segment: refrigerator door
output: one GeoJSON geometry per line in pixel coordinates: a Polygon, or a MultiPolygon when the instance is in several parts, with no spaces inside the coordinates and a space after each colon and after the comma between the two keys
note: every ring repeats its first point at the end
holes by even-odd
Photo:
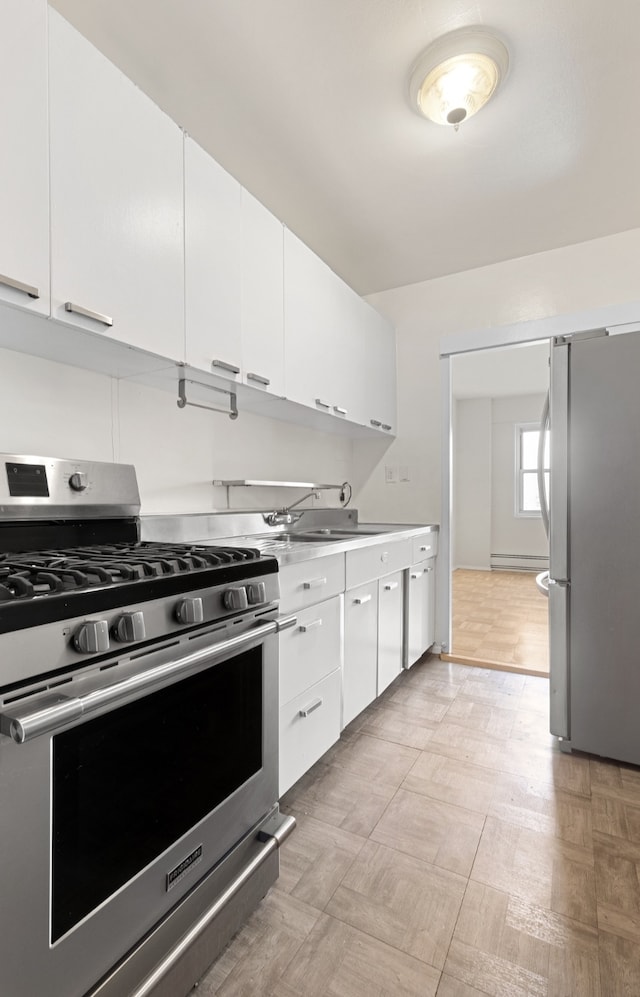
{"type": "Polygon", "coordinates": [[[569,392],[569,578],[568,618],[570,731],[572,747],[627,762],[640,764],[640,724],[637,717],[640,700],[640,332],[573,342],[570,347],[569,392]]]}
{"type": "Polygon", "coordinates": [[[566,740],[570,738],[569,707],[569,684],[570,680],[568,639],[569,557],[568,537],[569,521],[568,490],[568,409],[569,347],[566,342],[555,342],[551,353],[550,408],[551,445],[550,450],[551,484],[549,500],[549,550],[550,564],[548,590],[549,602],[550,726],[551,733],[566,740]]]}
{"type": "Polygon", "coordinates": [[[570,676],[569,672],[568,621],[569,586],[565,581],[560,582],[550,579],[548,592],[549,602],[550,697],[550,732],[564,740],[570,740],[569,699],[569,688],[570,676]]]}

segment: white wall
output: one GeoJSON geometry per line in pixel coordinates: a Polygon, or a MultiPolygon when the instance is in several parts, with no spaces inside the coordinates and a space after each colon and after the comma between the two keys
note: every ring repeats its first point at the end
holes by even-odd
{"type": "MultiPolygon", "coordinates": [[[[196,408],[177,409],[177,395],[19,353],[0,349],[0,452],[134,463],[137,471],[144,514],[204,511],[227,508],[226,489],[212,487],[213,478],[263,478],[281,480],[315,480],[339,483],[352,477],[353,445],[349,438],[327,434],[283,422],[243,413],[233,422],[223,414],[208,413],[196,408]]],[[[292,500],[299,494],[288,490],[245,490],[232,495],[231,507],[272,507],[292,500]]],[[[326,493],[320,504],[336,505],[336,493],[326,493]]],[[[11,321],[11,310],[0,313],[0,321],[11,321]]]]}
{"type": "Polygon", "coordinates": [[[384,454],[369,453],[366,460],[356,458],[357,478],[361,490],[355,499],[364,519],[374,516],[391,516],[401,522],[438,522],[440,518],[440,460],[441,438],[439,347],[442,336],[545,318],[550,316],[635,301],[640,297],[636,264],[640,254],[640,228],[620,234],[372,295],[367,299],[396,325],[398,346],[398,437],[384,454]],[[410,468],[411,480],[403,486],[384,485],[384,463],[405,464],[410,468]]]}
{"type": "Polygon", "coordinates": [[[487,398],[457,400],[454,411],[454,466],[453,567],[490,569],[492,503],[492,400],[487,398]]]}

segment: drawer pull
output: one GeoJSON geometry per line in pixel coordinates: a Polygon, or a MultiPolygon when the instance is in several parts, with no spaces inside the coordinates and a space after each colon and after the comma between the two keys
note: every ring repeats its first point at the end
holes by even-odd
{"type": "Polygon", "coordinates": [[[384,585],[385,592],[386,591],[392,591],[398,588],[399,583],[398,582],[394,582],[392,583],[388,583],[384,585]]]}
{"type": "Polygon", "coordinates": [[[348,414],[348,410],[345,408],[334,404],[333,408],[335,413],[340,415],[345,416],[348,414]]]}
{"type": "Polygon", "coordinates": [[[410,576],[412,580],[416,580],[423,576],[424,571],[418,571],[416,572],[411,572],[410,576]]]}
{"type": "Polygon", "coordinates": [[[323,705],[323,699],[319,697],[306,707],[299,710],[299,716],[303,718],[307,717],[316,710],[323,705]]]}
{"type": "Polygon", "coordinates": [[[270,386],[270,379],[256,373],[248,372],[246,376],[248,380],[251,380],[265,386],[270,386]]]}
{"type": "Polygon", "coordinates": [[[218,359],[213,359],[211,363],[212,367],[227,371],[234,374],[238,374],[240,372],[240,368],[237,366],[218,359]]]}
{"type": "Polygon", "coordinates": [[[431,545],[423,545],[419,547],[420,552],[425,552],[431,550],[431,545]]]}
{"type": "Polygon", "coordinates": [[[83,307],[68,301],[66,301],[64,307],[67,312],[91,319],[104,325],[109,327],[113,326],[113,319],[109,316],[83,307]]]}
{"type": "Polygon", "coordinates": [[[303,583],[303,589],[308,590],[321,587],[327,584],[327,577],[320,577],[315,579],[310,580],[303,583]]]}
{"type": "Polygon", "coordinates": [[[318,628],[322,626],[323,621],[321,617],[306,624],[301,624],[298,629],[303,633],[305,633],[318,628]]]}
{"type": "Polygon", "coordinates": [[[362,605],[367,603],[372,600],[372,595],[368,594],[354,599],[354,603],[357,605],[362,605]]]}
{"type": "Polygon", "coordinates": [[[326,402],[319,398],[315,398],[315,404],[319,407],[328,410],[331,408],[330,403],[326,402]]]}
{"type": "Polygon", "coordinates": [[[4,275],[0,275],[0,284],[6,286],[24,293],[31,297],[36,299],[40,297],[38,288],[4,275]]]}

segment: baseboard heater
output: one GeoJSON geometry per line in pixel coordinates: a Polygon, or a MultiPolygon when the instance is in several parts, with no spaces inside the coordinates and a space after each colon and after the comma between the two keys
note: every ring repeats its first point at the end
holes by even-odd
{"type": "Polygon", "coordinates": [[[490,556],[490,569],[505,570],[529,571],[537,573],[548,569],[549,565],[549,557],[545,555],[507,554],[496,554],[492,553],[490,556]]]}

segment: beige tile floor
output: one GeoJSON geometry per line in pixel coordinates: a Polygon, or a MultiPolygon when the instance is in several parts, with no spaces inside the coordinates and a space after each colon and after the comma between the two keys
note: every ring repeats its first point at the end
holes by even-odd
{"type": "Polygon", "coordinates": [[[405,673],[343,732],[342,738],[284,798],[281,809],[296,816],[298,826],[281,850],[281,877],[194,992],[203,997],[529,997],[640,997],[640,769],[577,755],[563,755],[547,732],[548,679],[448,663],[429,656],[405,673]]]}
{"type": "Polygon", "coordinates": [[[492,571],[457,569],[452,574],[452,645],[449,659],[500,668],[504,666],[531,674],[548,674],[548,603],[535,586],[535,575],[529,572],[492,571]]]}

